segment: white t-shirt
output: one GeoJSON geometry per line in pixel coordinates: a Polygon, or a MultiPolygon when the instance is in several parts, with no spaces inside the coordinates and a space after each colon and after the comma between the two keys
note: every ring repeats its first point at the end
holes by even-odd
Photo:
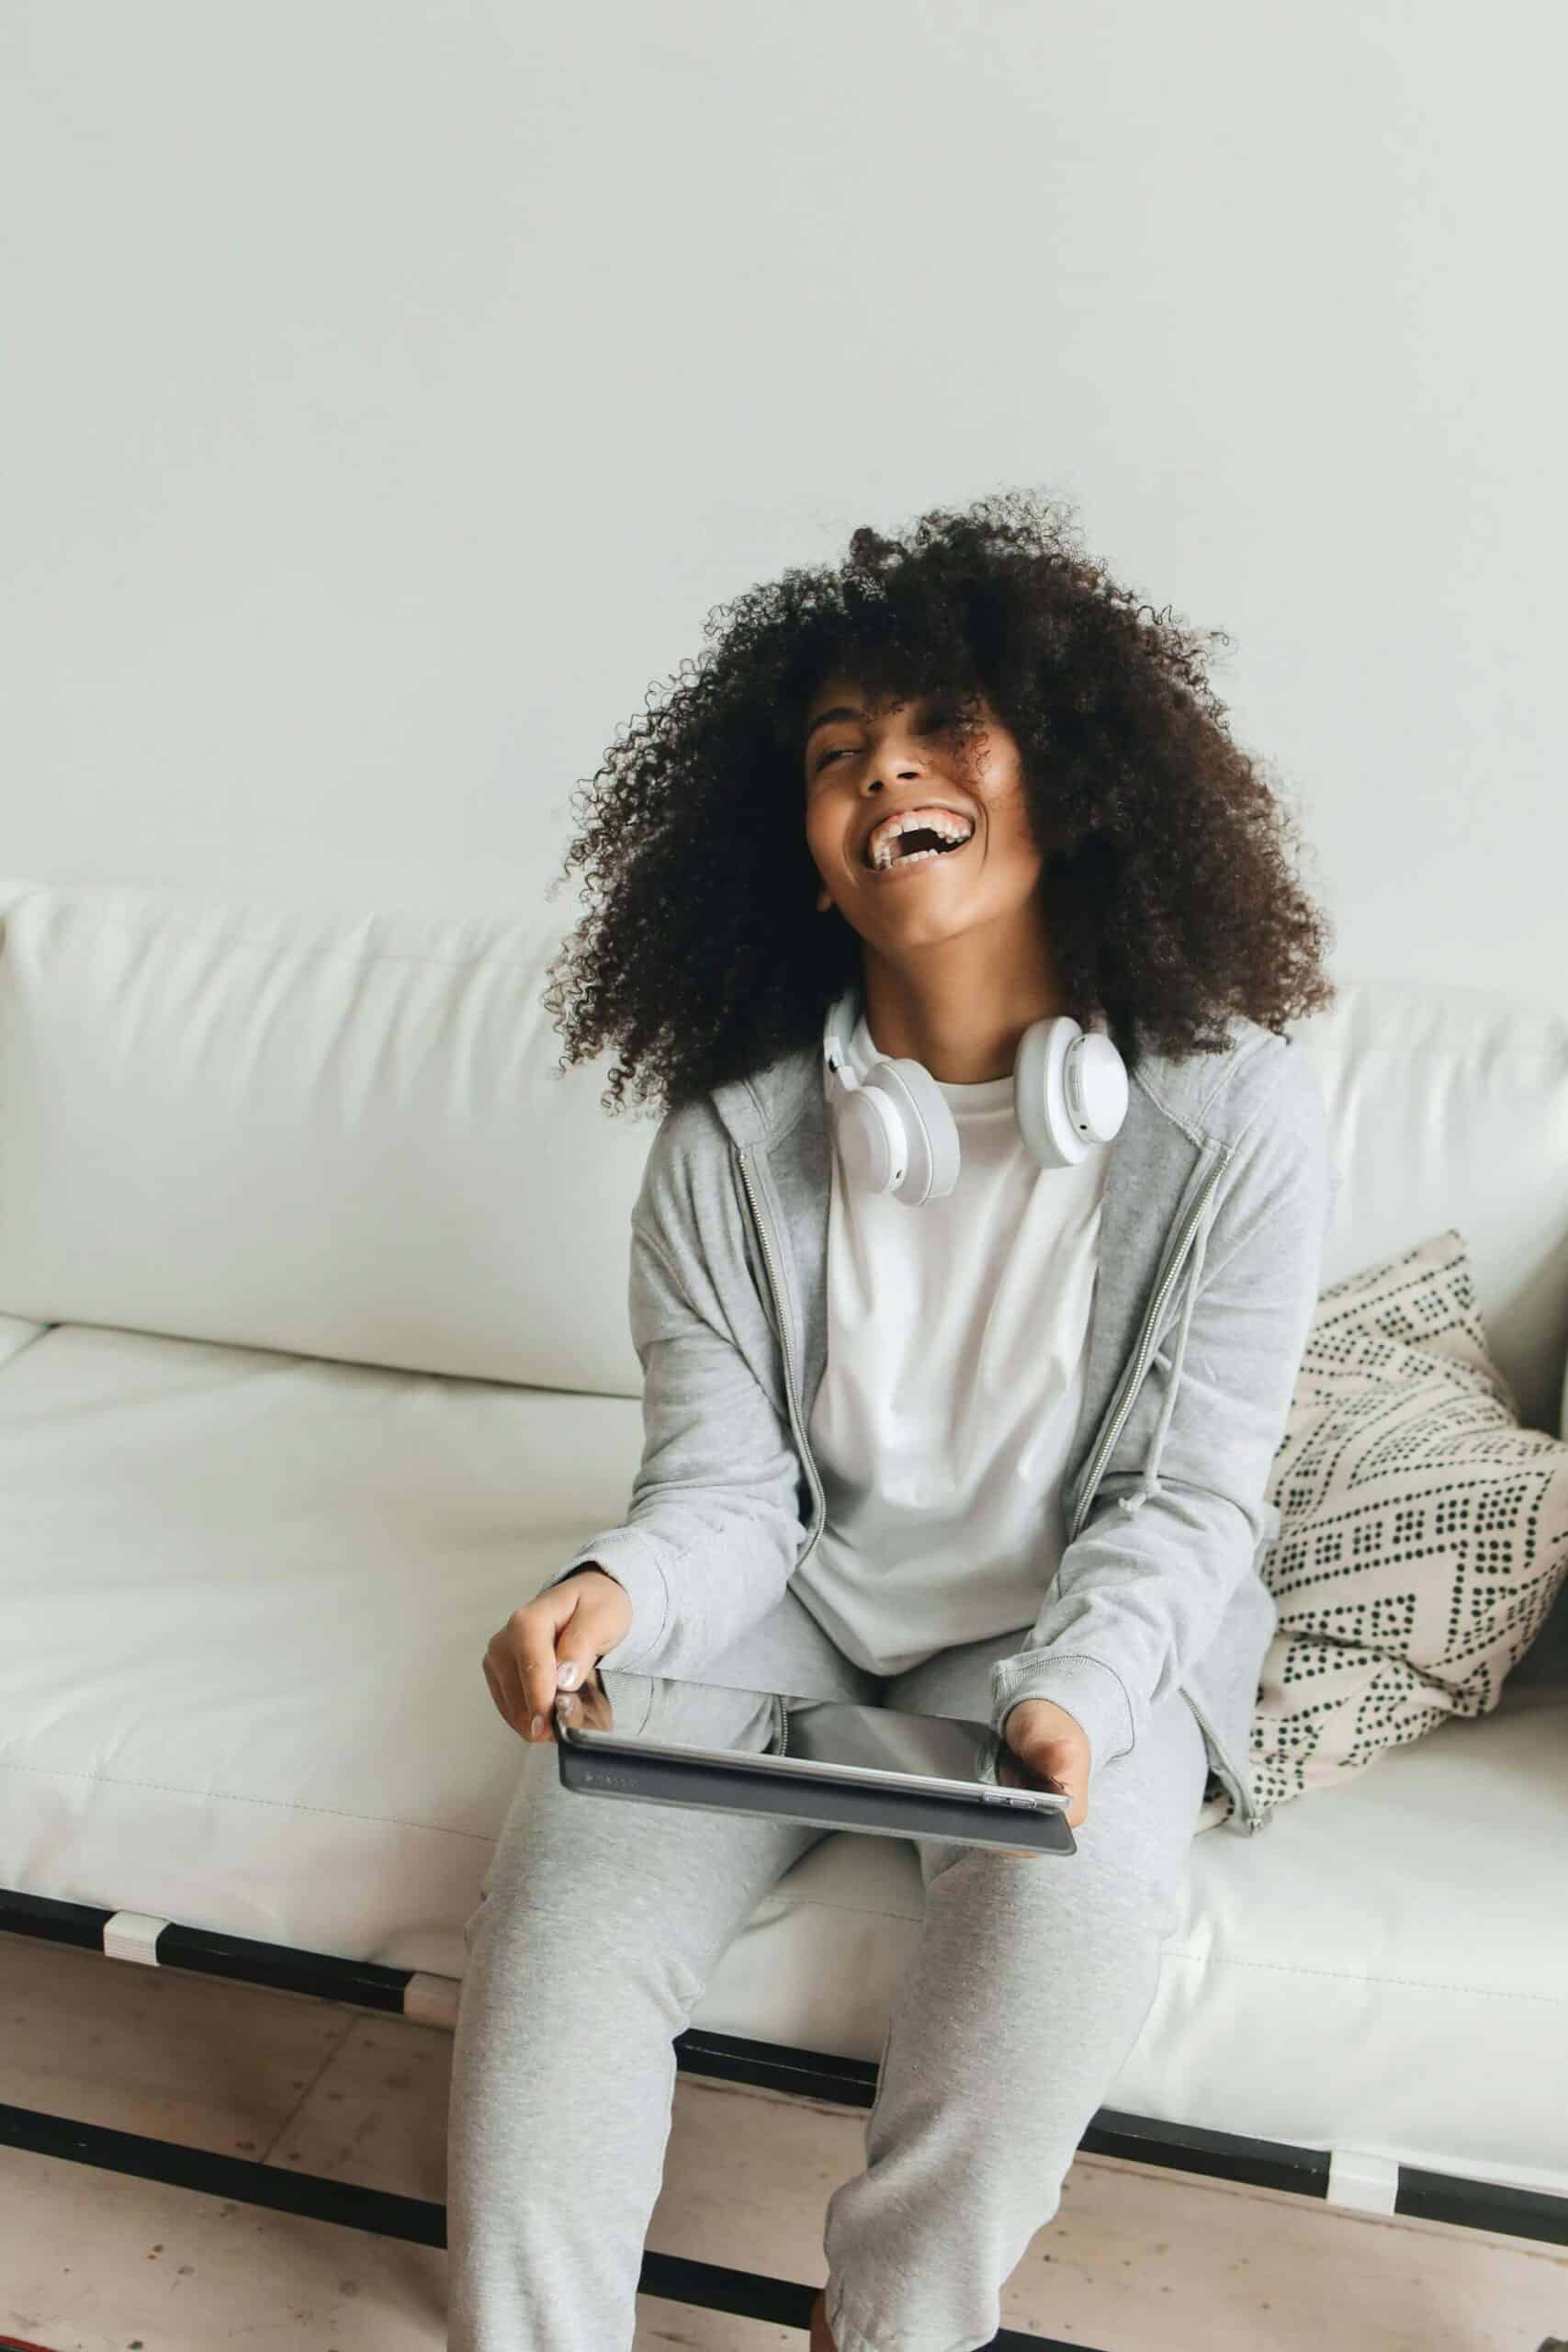
{"type": "MultiPolygon", "coordinates": [[[[961,1136],[961,1172],[952,1193],[916,1207],[849,1186],[834,1148],[827,1260],[828,1359],[808,1429],[827,1495],[827,1525],[791,1584],[845,1654],[876,1675],[893,1675],[947,1647],[1032,1623],[1066,1543],[1060,1488],[1082,1401],[1085,1344],[1097,1266],[1102,1193],[1112,1144],[1094,1146],[1077,1165],[1044,1170],[1031,1159],[1014,1122],[1012,1077],[975,1084],[940,1084],[961,1136]]],[[[863,1011],[846,1051],[858,1076],[868,1069],[874,1051],[863,1011]]]]}

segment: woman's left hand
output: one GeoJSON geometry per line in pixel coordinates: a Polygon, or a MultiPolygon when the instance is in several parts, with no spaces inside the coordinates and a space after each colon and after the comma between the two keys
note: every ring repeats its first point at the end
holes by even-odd
{"type": "Polygon", "coordinates": [[[1090,1743],[1082,1726],[1065,1709],[1044,1699],[1029,1699],[1019,1702],[1006,1715],[1002,1734],[1007,1746],[1036,1775],[1057,1781],[1072,1798],[1065,1816],[1068,1826],[1077,1829],[1087,1818],[1087,1797],[1091,1758],[1090,1743]]]}

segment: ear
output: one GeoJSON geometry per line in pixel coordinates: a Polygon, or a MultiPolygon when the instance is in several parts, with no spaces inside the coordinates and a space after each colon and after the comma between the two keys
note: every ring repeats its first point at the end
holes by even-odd
{"type": "Polygon", "coordinates": [[[834,903],[829,893],[825,887],[819,890],[816,902],[817,910],[823,912],[829,911],[834,903]]]}

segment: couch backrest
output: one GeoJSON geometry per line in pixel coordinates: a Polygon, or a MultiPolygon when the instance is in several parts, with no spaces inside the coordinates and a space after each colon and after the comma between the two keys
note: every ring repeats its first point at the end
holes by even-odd
{"type": "Polygon", "coordinates": [[[477,1379],[637,1396],[642,1378],[626,1329],[628,1216],[657,1122],[649,1112],[602,1110],[610,1057],[561,1075],[559,1036],[539,1001],[564,925],[215,901],[151,888],[80,884],[0,893],[0,1311],[37,1320],[92,1323],[477,1379]]]}
{"type": "Polygon", "coordinates": [[[1313,1064],[1325,1097],[1334,1159],[1345,1180],[1326,1244],[1323,1278],[1325,1286],[1451,1226],[1465,1238],[1489,1340],[1526,1425],[1560,1433],[1564,1420],[1564,1359],[1568,1352],[1568,1011],[1492,988],[1378,979],[1341,983],[1337,1003],[1293,1029],[1313,1064]]]}
{"type": "MultiPolygon", "coordinates": [[[[657,1121],[648,1109],[608,1115],[601,1106],[611,1057],[562,1075],[559,1037],[540,999],[565,923],[224,902],[125,885],[0,886],[0,1312],[32,1320],[95,1323],[479,1379],[637,1396],[641,1377],[626,1330],[627,1218],[657,1121]]],[[[1492,990],[1367,980],[1343,984],[1337,1005],[1297,1028],[1327,1100],[1336,1161],[1346,1176],[1327,1248],[1325,1283],[1452,1225],[1469,1242],[1489,1335],[1528,1424],[1559,1430],[1568,1328],[1568,1014],[1492,990]]]]}

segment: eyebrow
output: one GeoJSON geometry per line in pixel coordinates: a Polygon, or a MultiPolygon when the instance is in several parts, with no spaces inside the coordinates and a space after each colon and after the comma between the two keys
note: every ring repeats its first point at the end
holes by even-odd
{"type": "MultiPolygon", "coordinates": [[[[818,728],[837,720],[857,721],[864,717],[863,711],[855,707],[840,705],[822,711],[810,722],[802,740],[803,749],[818,728]]],[[[916,699],[921,707],[935,698],[934,691],[916,699]]]]}
{"type": "Polygon", "coordinates": [[[864,716],[861,711],[847,706],[837,706],[818,713],[807,729],[803,742],[809,742],[811,736],[818,727],[841,719],[856,720],[864,716]]]}

